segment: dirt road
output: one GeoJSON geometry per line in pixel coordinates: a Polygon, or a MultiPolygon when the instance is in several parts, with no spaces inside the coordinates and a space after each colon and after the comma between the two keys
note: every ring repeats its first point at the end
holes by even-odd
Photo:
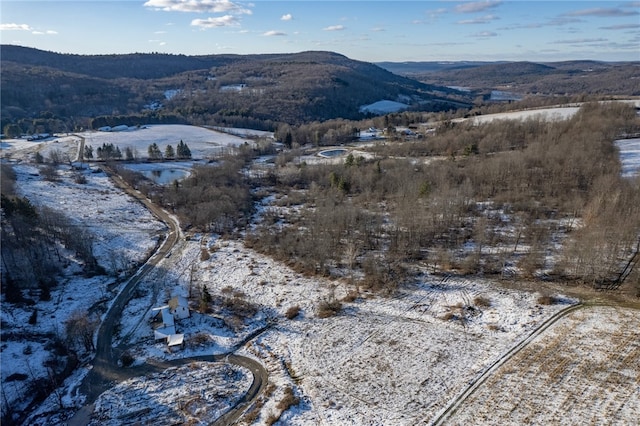
{"type": "Polygon", "coordinates": [[[111,169],[104,166],[105,171],[116,185],[138,200],[170,228],[167,236],[158,249],[125,285],[110,307],[98,331],[96,353],[92,367],[80,386],[80,392],[87,397],[85,405],[67,422],[71,426],[84,426],[89,423],[95,400],[104,392],[120,382],[130,378],[149,374],[194,361],[227,362],[247,368],[252,372],[253,381],[249,390],[232,409],[214,422],[215,425],[225,425],[234,423],[255,398],[262,392],[268,380],[268,373],[261,364],[252,359],[232,354],[215,355],[187,358],[171,361],[158,361],[131,368],[118,367],[118,360],[122,352],[112,346],[113,332],[119,321],[123,310],[133,295],[138,284],[173,248],[183,236],[177,219],[153,203],[142,194],[129,186],[111,169]]]}

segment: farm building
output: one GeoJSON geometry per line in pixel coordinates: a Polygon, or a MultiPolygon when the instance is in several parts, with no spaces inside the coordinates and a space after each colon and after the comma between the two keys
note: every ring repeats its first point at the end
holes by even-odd
{"type": "Polygon", "coordinates": [[[154,328],[154,341],[165,340],[169,349],[176,349],[184,347],[184,334],[176,333],[175,321],[181,319],[188,318],[190,315],[187,299],[181,296],[176,296],[169,300],[168,304],[163,306],[158,307],[151,309],[154,313],[152,320],[156,325],[154,328]]]}

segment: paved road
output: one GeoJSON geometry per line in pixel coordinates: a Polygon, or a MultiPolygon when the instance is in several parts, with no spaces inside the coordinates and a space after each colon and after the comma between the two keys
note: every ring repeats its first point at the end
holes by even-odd
{"type": "MultiPolygon", "coordinates": [[[[194,361],[227,362],[247,368],[253,375],[253,381],[249,390],[231,410],[212,423],[216,425],[227,425],[235,422],[264,389],[268,380],[268,373],[262,365],[253,359],[232,354],[203,356],[170,361],[156,361],[132,368],[123,368],[118,366],[118,360],[121,352],[112,346],[113,332],[119,322],[123,309],[132,297],[137,286],[141,281],[172,249],[183,236],[176,218],[154,204],[143,195],[126,184],[119,176],[103,164],[103,167],[115,184],[140,201],[160,220],[167,224],[169,231],[166,238],[157,250],[126,284],[109,309],[99,329],[95,356],[92,367],[80,386],[80,392],[87,396],[86,403],[67,423],[71,426],[85,426],[89,423],[95,400],[104,392],[120,382],[130,378],[162,371],[167,368],[188,363],[194,361]]],[[[265,330],[264,329],[250,336],[249,340],[265,330]]]]}

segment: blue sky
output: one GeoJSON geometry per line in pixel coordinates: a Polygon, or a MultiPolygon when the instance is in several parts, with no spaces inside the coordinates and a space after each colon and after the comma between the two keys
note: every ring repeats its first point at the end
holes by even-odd
{"type": "Polygon", "coordinates": [[[351,58],[370,62],[387,61],[524,60],[535,61],[552,61],[578,59],[609,60],[640,60],[640,1],[546,1],[530,0],[430,1],[316,1],[306,0],[282,1],[255,0],[251,2],[228,0],[74,0],[3,0],[0,4],[0,41],[4,44],[14,44],[65,53],[96,54],[155,52],[194,55],[298,52],[308,50],[326,50],[338,52],[351,58]]]}

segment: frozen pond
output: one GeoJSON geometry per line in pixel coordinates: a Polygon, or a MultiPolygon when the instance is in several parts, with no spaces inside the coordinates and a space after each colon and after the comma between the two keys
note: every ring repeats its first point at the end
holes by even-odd
{"type": "Polygon", "coordinates": [[[150,163],[128,164],[124,166],[129,169],[140,173],[149,179],[160,185],[164,185],[169,184],[176,180],[180,181],[186,178],[190,175],[193,162],[169,162],[167,163],[150,163]]]}
{"type": "Polygon", "coordinates": [[[629,177],[638,176],[640,173],[640,138],[635,138],[633,139],[624,139],[616,141],[616,144],[620,151],[620,154],[622,166],[622,175],[625,177],[629,177]]]}
{"type": "Polygon", "coordinates": [[[182,169],[156,169],[158,170],[144,171],[142,172],[145,177],[152,180],[156,183],[161,185],[165,185],[174,181],[177,180],[179,181],[185,178],[189,175],[189,171],[182,169]]]}
{"type": "Polygon", "coordinates": [[[341,149],[336,149],[326,150],[319,152],[318,155],[324,157],[328,158],[337,157],[345,154],[345,153],[349,150],[340,148],[341,149]]]}

